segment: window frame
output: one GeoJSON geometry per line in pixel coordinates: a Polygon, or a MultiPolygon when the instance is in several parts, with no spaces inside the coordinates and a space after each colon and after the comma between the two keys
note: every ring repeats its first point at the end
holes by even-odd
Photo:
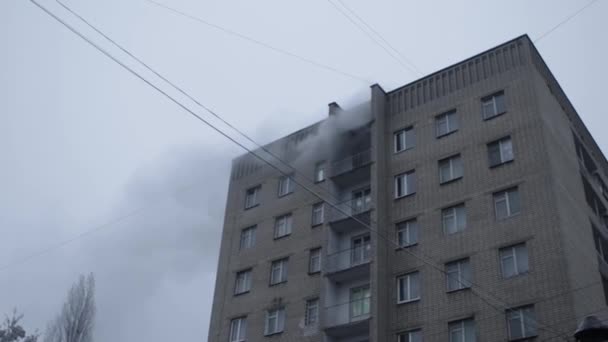
{"type": "Polygon", "coordinates": [[[285,328],[285,308],[283,307],[274,309],[266,310],[265,324],[264,331],[264,336],[269,336],[282,333],[285,328]],[[270,323],[271,315],[276,315],[276,321],[275,326],[273,331],[270,331],[270,323]]]}
{"type": "Polygon", "coordinates": [[[531,304],[522,306],[506,310],[505,316],[507,325],[508,337],[508,341],[517,341],[530,339],[534,337],[538,336],[538,322],[536,316],[535,308],[533,304],[531,304]],[[519,325],[521,336],[513,337],[513,332],[511,328],[511,322],[513,319],[511,316],[515,314],[519,315],[515,319],[519,321],[519,325]],[[527,335],[529,328],[533,329],[532,334],[527,335]],[[532,316],[526,316],[530,314],[531,311],[532,316]],[[529,323],[532,318],[533,322],[529,323]],[[533,325],[530,328],[529,324],[533,325]]]}
{"type": "Polygon", "coordinates": [[[320,303],[319,298],[314,298],[306,300],[305,309],[304,325],[309,327],[312,326],[317,326],[319,323],[319,315],[320,303]],[[314,318],[315,316],[315,320],[311,322],[310,317],[311,305],[315,313],[314,318]],[[310,304],[314,302],[314,306],[310,304]]]}
{"type": "Polygon", "coordinates": [[[393,153],[396,154],[414,148],[416,145],[416,137],[414,127],[413,125],[403,128],[398,130],[393,133],[393,153]],[[411,146],[407,144],[408,140],[408,133],[411,134],[410,138],[411,146]],[[403,148],[400,149],[398,148],[401,143],[403,148]],[[403,139],[399,138],[403,135],[403,139]]]}
{"type": "Polygon", "coordinates": [[[289,195],[293,193],[294,191],[294,183],[293,174],[289,174],[291,175],[284,175],[278,178],[278,197],[281,198],[289,195]],[[285,192],[281,191],[284,190],[285,192]]]}
{"type": "Polygon", "coordinates": [[[317,247],[309,250],[308,274],[314,274],[321,273],[322,269],[322,247],[317,247]],[[318,270],[317,268],[313,268],[313,261],[315,257],[319,260],[315,262],[318,263],[318,270]],[[319,253],[316,255],[312,253],[314,253],[319,253]]]}
{"type": "Polygon", "coordinates": [[[464,164],[462,159],[462,155],[459,153],[439,160],[438,162],[439,180],[439,184],[442,185],[457,181],[463,178],[464,174],[464,164]],[[442,179],[443,175],[442,170],[442,164],[446,164],[444,163],[448,163],[449,172],[450,176],[448,179],[442,179]],[[455,175],[458,165],[453,165],[455,164],[454,160],[460,161],[460,175],[456,176],[455,175]]]}
{"type": "Polygon", "coordinates": [[[397,334],[397,342],[413,342],[422,341],[422,329],[420,328],[416,328],[418,329],[413,329],[401,332],[397,334]],[[419,334],[418,338],[416,341],[412,336],[412,334],[419,334]]]}
{"type": "Polygon", "coordinates": [[[521,213],[521,198],[519,188],[518,186],[514,186],[509,188],[494,192],[492,195],[493,199],[495,217],[497,221],[500,221],[508,219],[518,215],[521,213]],[[502,217],[499,217],[498,203],[503,202],[505,203],[506,216],[502,217]],[[514,204],[512,203],[513,197],[512,193],[515,193],[518,201],[517,206],[517,211],[513,211],[514,204]]]}
{"type": "Polygon", "coordinates": [[[481,105],[481,110],[483,121],[487,121],[500,116],[507,112],[506,99],[505,90],[500,90],[491,94],[484,96],[480,99],[481,105]],[[491,101],[492,102],[493,114],[489,116],[486,116],[485,106],[491,101]],[[498,108],[497,102],[497,98],[502,96],[502,104],[504,108],[498,108]]]}
{"type": "Polygon", "coordinates": [[[397,241],[398,241],[400,248],[406,248],[414,246],[418,244],[419,234],[419,224],[416,218],[410,218],[410,219],[396,223],[396,227],[397,241]],[[402,232],[406,232],[407,239],[408,243],[406,244],[402,244],[402,232]],[[412,243],[412,239],[415,240],[412,243]],[[414,238],[411,237],[414,236],[414,238]]]}
{"type": "Polygon", "coordinates": [[[459,118],[457,115],[457,109],[453,109],[442,113],[435,116],[435,138],[439,139],[446,136],[456,132],[460,129],[460,125],[459,118]],[[441,120],[445,120],[446,132],[442,133],[439,132],[439,127],[441,120]]]}
{"type": "Polygon", "coordinates": [[[261,184],[259,184],[254,186],[250,187],[245,190],[245,200],[244,209],[247,210],[259,206],[260,204],[259,194],[261,190],[261,184]],[[249,203],[250,193],[248,192],[253,191],[253,200],[251,200],[255,203],[249,203]]]}
{"type": "Polygon", "coordinates": [[[416,169],[411,169],[411,170],[398,174],[394,176],[394,199],[398,199],[414,195],[417,191],[416,176],[416,169]],[[404,194],[399,194],[399,189],[405,189],[404,194]],[[408,182],[409,177],[413,177],[411,183],[408,182]],[[403,184],[400,186],[400,182],[403,184]],[[411,186],[414,189],[410,189],[411,186]]]}
{"type": "Polygon", "coordinates": [[[251,291],[252,283],[252,268],[248,268],[240,271],[237,271],[235,275],[235,281],[233,295],[236,296],[245,294],[250,292],[251,291]],[[246,275],[246,276],[244,280],[245,282],[242,290],[239,291],[239,279],[240,275],[246,275]]]}
{"type": "Polygon", "coordinates": [[[462,341],[467,341],[467,327],[466,323],[471,321],[473,330],[472,333],[476,342],[477,340],[477,334],[474,317],[470,317],[452,321],[448,322],[448,342],[452,342],[452,331],[457,330],[462,331],[461,338],[462,336],[462,341]],[[455,329],[451,328],[457,324],[460,325],[455,329]]]}
{"type": "Polygon", "coordinates": [[[325,207],[324,202],[321,202],[313,204],[312,209],[311,222],[311,226],[314,227],[322,225],[325,223],[325,207]],[[314,212],[319,209],[320,207],[320,218],[319,222],[315,221],[315,218],[318,213],[314,212]]]}
{"type": "Polygon", "coordinates": [[[453,205],[448,207],[442,208],[441,213],[441,219],[442,229],[445,235],[449,236],[465,231],[467,227],[467,220],[466,207],[465,202],[461,202],[461,203],[453,205]],[[446,228],[446,211],[453,211],[449,216],[453,216],[455,228],[454,232],[449,232],[446,228]],[[464,221],[464,225],[461,229],[459,225],[459,221],[458,210],[460,208],[462,208],[462,212],[464,216],[463,221],[464,221]]]}
{"type": "Polygon", "coordinates": [[[502,279],[510,279],[516,277],[525,275],[530,272],[530,257],[528,249],[528,244],[525,242],[518,243],[503,247],[499,249],[499,259],[501,274],[502,279]],[[514,273],[510,275],[506,275],[504,264],[504,260],[509,258],[513,259],[512,260],[514,273]],[[523,249],[525,251],[526,269],[520,271],[519,258],[523,258],[523,254],[519,254],[517,253],[523,249]],[[508,250],[512,254],[508,255],[504,255],[503,251],[504,252],[508,250]]]}
{"type": "Polygon", "coordinates": [[[421,300],[421,289],[420,282],[421,278],[420,271],[414,271],[408,273],[397,276],[397,304],[402,304],[414,302],[421,300]],[[414,281],[417,282],[417,296],[414,296],[412,288],[412,284],[414,281]],[[407,293],[402,293],[402,288],[401,284],[404,279],[406,282],[406,286],[405,288],[407,293]]]}
{"type": "Polygon", "coordinates": [[[288,265],[289,257],[273,260],[270,267],[270,273],[269,286],[273,286],[285,283],[288,281],[288,265]],[[280,275],[278,281],[274,279],[275,265],[280,265],[280,275]]]}
{"type": "Polygon", "coordinates": [[[245,342],[247,338],[247,316],[243,316],[239,317],[236,317],[231,319],[230,323],[229,342],[245,342]],[[235,340],[234,338],[234,333],[235,323],[239,324],[238,325],[237,329],[237,335],[235,340]],[[244,330],[243,328],[244,325],[244,330]]]}
{"type": "Polygon", "coordinates": [[[239,242],[239,250],[244,250],[253,248],[255,246],[256,240],[257,225],[251,225],[253,226],[246,227],[241,230],[241,234],[239,242]],[[249,238],[245,241],[248,241],[248,244],[246,246],[243,242],[244,236],[246,236],[249,238]]]}
{"type": "Polygon", "coordinates": [[[513,162],[515,159],[515,155],[513,145],[513,141],[512,136],[508,135],[498,139],[490,142],[486,144],[487,146],[488,159],[489,167],[492,168],[499,167],[499,166],[513,162]],[[496,145],[498,153],[499,159],[498,163],[493,163],[492,158],[491,149],[496,145]],[[507,141],[510,146],[510,150],[511,154],[509,160],[505,154],[505,149],[503,146],[507,144],[507,141]]]}
{"type": "Polygon", "coordinates": [[[327,162],[324,160],[316,163],[315,162],[314,175],[314,183],[320,183],[326,180],[327,162]],[[319,174],[321,175],[319,178],[319,174]]]}
{"type": "Polygon", "coordinates": [[[445,265],[446,283],[446,292],[449,293],[470,289],[472,285],[472,272],[470,258],[466,257],[446,263],[445,265]],[[450,273],[452,273],[449,268],[454,265],[458,268],[456,269],[457,279],[457,288],[451,288],[451,282],[450,273]],[[470,279],[465,279],[467,275],[470,279]]]}
{"type": "Polygon", "coordinates": [[[287,213],[282,215],[275,217],[274,230],[273,234],[274,240],[280,239],[285,237],[290,236],[293,230],[293,214],[291,213],[287,213]],[[278,233],[280,232],[279,226],[279,222],[285,222],[282,224],[284,231],[283,235],[278,233]]]}

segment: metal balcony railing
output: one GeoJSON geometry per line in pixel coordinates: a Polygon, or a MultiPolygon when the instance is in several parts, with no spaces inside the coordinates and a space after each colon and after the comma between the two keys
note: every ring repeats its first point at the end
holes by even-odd
{"type": "Polygon", "coordinates": [[[354,300],[348,302],[330,306],[325,308],[325,316],[324,327],[333,327],[347,324],[359,321],[364,320],[370,317],[370,310],[371,298],[370,296],[354,300]]]}
{"type": "Polygon", "coordinates": [[[328,218],[329,222],[339,221],[348,217],[354,215],[360,214],[370,210],[372,206],[370,197],[362,197],[335,204],[335,207],[330,207],[328,211],[328,218]]]}
{"type": "Polygon", "coordinates": [[[325,265],[324,273],[333,273],[352,268],[359,265],[369,263],[371,259],[371,243],[366,243],[362,245],[330,254],[325,259],[325,265]]]}
{"type": "Polygon", "coordinates": [[[350,171],[368,164],[372,161],[371,154],[371,149],[369,149],[348,157],[339,161],[335,162],[331,165],[330,172],[330,176],[333,177],[350,171]]]}

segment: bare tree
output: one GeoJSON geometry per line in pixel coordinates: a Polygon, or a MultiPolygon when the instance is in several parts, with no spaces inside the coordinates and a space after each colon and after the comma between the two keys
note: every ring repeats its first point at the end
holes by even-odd
{"type": "Polygon", "coordinates": [[[89,274],[86,278],[83,274],[79,278],[78,282],[73,285],[68,294],[68,297],[60,314],[48,325],[46,333],[44,337],[44,342],[91,342],[94,323],[95,311],[96,313],[94,298],[94,279],[93,274],[89,274]]]}
{"type": "Polygon", "coordinates": [[[12,314],[12,316],[6,316],[5,320],[0,325],[0,342],[36,342],[38,338],[38,334],[36,333],[32,335],[27,335],[24,328],[18,322],[23,318],[23,314],[18,314],[17,310],[15,309],[12,314]]]}

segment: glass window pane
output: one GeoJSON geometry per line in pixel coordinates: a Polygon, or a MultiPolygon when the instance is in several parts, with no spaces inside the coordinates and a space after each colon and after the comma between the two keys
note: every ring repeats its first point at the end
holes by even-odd
{"type": "Polygon", "coordinates": [[[502,219],[508,217],[509,213],[508,214],[507,202],[504,193],[500,193],[495,195],[495,204],[496,218],[498,219],[502,219]]]}
{"type": "Polygon", "coordinates": [[[488,145],[488,155],[490,166],[493,166],[501,164],[501,155],[499,143],[492,143],[488,145]]]}
{"type": "Polygon", "coordinates": [[[454,112],[450,115],[449,116],[449,123],[450,131],[454,131],[459,129],[459,120],[458,116],[456,112],[454,112]]]}
{"type": "Polygon", "coordinates": [[[509,203],[510,213],[512,215],[516,214],[520,212],[520,201],[518,189],[514,189],[514,190],[508,192],[509,199],[509,203]]]}
{"type": "Polygon", "coordinates": [[[512,253],[512,248],[508,248],[503,251],[504,254],[501,257],[501,265],[503,273],[503,277],[507,278],[516,275],[515,262],[514,256],[510,253],[512,253]]]}
{"type": "Polygon", "coordinates": [[[452,234],[456,232],[456,218],[455,218],[453,213],[453,209],[449,208],[451,209],[448,209],[444,210],[443,219],[443,227],[446,234],[452,234]]]}
{"type": "Polygon", "coordinates": [[[476,340],[476,334],[475,323],[473,319],[468,319],[464,321],[465,333],[465,342],[475,342],[476,340]]]}
{"type": "Polygon", "coordinates": [[[510,138],[507,138],[500,141],[500,150],[502,162],[510,161],[514,159],[512,146],[512,142],[510,138]]]}
{"type": "Polygon", "coordinates": [[[526,245],[522,244],[523,245],[520,245],[515,248],[517,255],[517,267],[518,273],[524,273],[528,271],[529,269],[528,254],[527,250],[526,245]]]}
{"type": "Polygon", "coordinates": [[[439,166],[440,180],[441,183],[449,181],[451,178],[450,165],[449,160],[445,160],[440,162],[439,166]]]}
{"type": "Polygon", "coordinates": [[[519,311],[510,311],[507,315],[507,319],[509,334],[510,339],[516,339],[521,338],[523,337],[523,333],[521,329],[521,323],[519,311]]]}
{"type": "Polygon", "coordinates": [[[500,93],[494,96],[494,100],[496,105],[496,114],[504,113],[506,111],[505,98],[504,93],[500,93]]]}
{"type": "Polygon", "coordinates": [[[457,222],[457,227],[458,231],[463,231],[466,227],[466,214],[465,207],[463,206],[459,206],[456,208],[457,222]]]}
{"type": "Polygon", "coordinates": [[[405,148],[409,149],[410,148],[414,147],[416,143],[416,137],[415,132],[413,128],[411,128],[407,130],[405,134],[405,148]]]}
{"type": "Polygon", "coordinates": [[[416,185],[415,172],[411,172],[406,176],[407,182],[407,194],[411,194],[416,192],[416,185]]]}
{"type": "Polygon", "coordinates": [[[419,272],[415,272],[415,273],[410,274],[410,298],[408,299],[416,299],[420,297],[419,272]]]}
{"type": "Polygon", "coordinates": [[[453,174],[453,178],[459,178],[463,176],[463,165],[461,156],[456,156],[452,161],[453,174]]]}
{"type": "Polygon", "coordinates": [[[439,136],[443,135],[447,133],[448,133],[448,125],[447,118],[444,114],[436,119],[436,135],[439,136]]]}

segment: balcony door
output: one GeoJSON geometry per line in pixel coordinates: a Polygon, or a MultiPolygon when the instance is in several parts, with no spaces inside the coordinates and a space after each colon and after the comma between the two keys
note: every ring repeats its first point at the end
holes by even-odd
{"type": "Polygon", "coordinates": [[[369,261],[370,257],[371,250],[371,246],[370,235],[366,234],[367,235],[363,235],[355,237],[351,241],[351,265],[355,266],[356,265],[364,263],[369,261]]]}
{"type": "Polygon", "coordinates": [[[362,319],[370,313],[370,290],[369,285],[365,285],[365,286],[353,288],[350,289],[350,316],[351,320],[362,319]]]}
{"type": "Polygon", "coordinates": [[[353,192],[352,195],[352,204],[351,202],[353,214],[357,214],[369,209],[371,201],[371,192],[370,188],[361,189],[353,192]]]}

